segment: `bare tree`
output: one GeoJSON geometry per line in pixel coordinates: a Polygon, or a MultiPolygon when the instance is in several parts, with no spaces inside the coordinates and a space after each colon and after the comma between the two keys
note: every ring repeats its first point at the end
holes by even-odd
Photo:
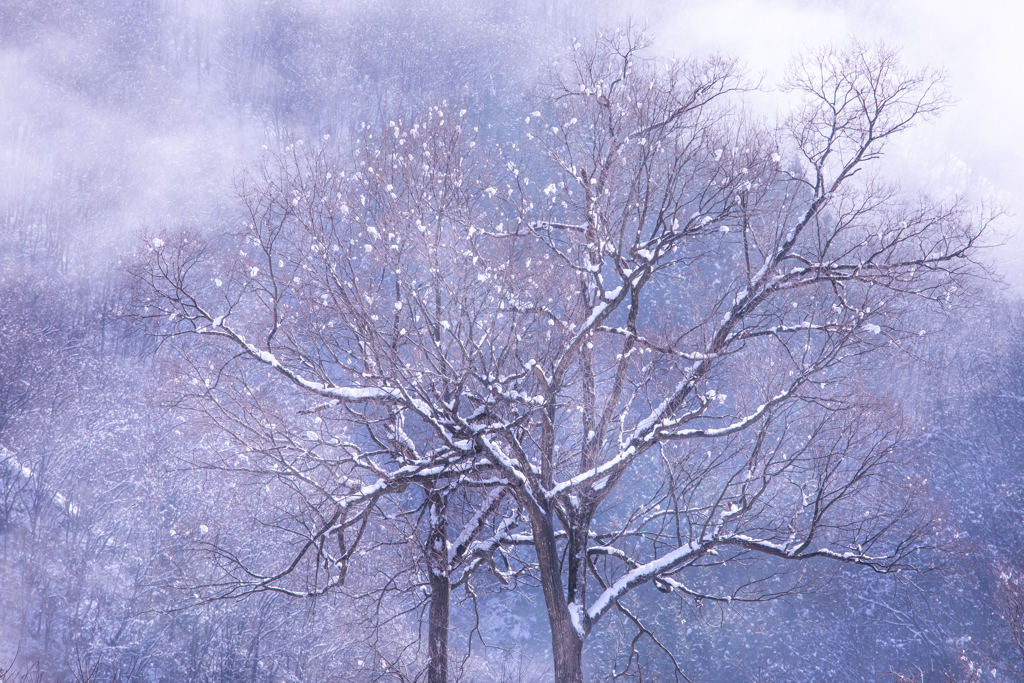
{"type": "Polygon", "coordinates": [[[479,353],[442,337],[458,318],[473,315],[469,291],[449,275],[461,268],[465,282],[474,277],[468,255],[454,250],[464,238],[452,232],[474,222],[484,185],[469,157],[476,143],[458,114],[437,106],[414,124],[393,123],[383,133],[366,128],[351,150],[354,170],[344,171],[326,148],[297,141],[239,184],[248,215],[236,245],[242,247],[230,264],[193,236],[150,240],[151,260],[136,272],[149,298],[141,317],[158,319],[169,342],[181,340],[176,393],[214,429],[205,466],[242,473],[277,490],[266,523],[289,533],[297,549],[278,571],[256,571],[257,557],[219,540],[208,544],[224,573],[206,584],[213,599],[269,590],[312,598],[344,585],[351,560],[369,544],[390,544],[372,531],[390,518],[413,515],[425,522],[423,549],[429,587],[427,670],[430,681],[447,680],[449,602],[453,569],[460,584],[482,565],[507,582],[492,557],[519,518],[502,507],[507,483],[446,425],[447,415],[467,412],[461,386],[473,363],[457,361],[454,355],[479,353]],[[475,505],[456,528],[447,509],[459,490],[480,490],[482,495],[458,497],[475,505]],[[194,342],[210,339],[234,343],[242,355],[223,357],[194,342]],[[262,367],[269,367],[286,385],[272,388],[262,367]],[[297,504],[302,513],[280,517],[282,506],[297,504]],[[387,378],[397,372],[413,382],[405,387],[387,378]],[[444,413],[424,412],[434,403],[450,405],[444,413]],[[400,233],[384,226],[404,222],[400,233]],[[408,491],[412,503],[395,502],[408,491]],[[217,317],[210,306],[226,307],[217,317]]]}
{"type": "MultiPolygon", "coordinates": [[[[544,243],[564,279],[547,305],[561,339],[536,373],[545,408],[538,420],[540,479],[521,500],[531,519],[552,628],[557,680],[581,680],[580,650],[594,623],[612,610],[627,610],[622,599],[641,584],[704,599],[767,596],[769,584],[754,580],[737,593],[714,596],[679,580],[689,567],[722,566],[757,555],[783,560],[827,558],[890,571],[906,566],[922,530],[896,526],[909,515],[909,495],[886,476],[901,432],[888,409],[864,390],[873,356],[883,356],[919,331],[905,328],[916,305],[943,298],[964,273],[979,230],[959,209],[901,196],[898,188],[860,177],[892,136],[942,107],[943,97],[935,75],[906,73],[892,52],[856,46],[845,52],[826,51],[797,63],[788,84],[804,103],[780,131],[761,131],[716,106],[716,99],[736,86],[732,65],[718,61],[658,68],[636,57],[642,44],[627,32],[575,52],[554,79],[533,134],[544,152],[543,191],[524,201],[522,232],[544,243]],[[600,515],[600,506],[617,503],[614,489],[638,470],[661,481],[662,502],[623,520],[600,515]],[[564,564],[553,534],[560,527],[567,537],[564,564]],[[588,597],[588,574],[598,583],[595,597],[588,597]],[[648,462],[653,455],[665,463],[657,474],[648,462]]],[[[511,455],[524,444],[504,435],[511,455]]],[[[630,613],[639,634],[650,632],[630,613]]]]}
{"type": "MultiPolygon", "coordinates": [[[[273,569],[257,570],[245,553],[227,554],[222,596],[269,589],[307,597],[341,585],[356,549],[386,497],[419,490],[430,519],[427,548],[432,594],[445,596],[455,560],[479,567],[515,545],[540,579],[551,629],[556,681],[583,681],[583,646],[597,623],[612,613],[636,633],[624,665],[635,666],[643,639],[665,652],[678,679],[686,669],[634,602],[645,586],[680,599],[731,603],[769,599],[800,588],[800,578],[782,579],[785,568],[815,558],[891,572],[913,567],[913,554],[927,542],[927,522],[913,516],[914,481],[894,474],[901,418],[885,399],[879,369],[917,337],[912,318],[921,306],[942,305],[972,268],[971,257],[983,226],[970,220],[965,209],[908,196],[868,172],[892,137],[940,110],[945,102],[937,75],[909,73],[884,47],[826,50],[795,63],[788,87],[802,103],[782,127],[766,128],[728,105],[745,84],[734,63],[721,59],[662,63],[644,57],[644,37],[629,29],[574,47],[544,86],[517,142],[490,143],[452,106],[359,129],[347,161],[299,141],[239,185],[247,212],[241,228],[206,245],[196,237],[153,237],[137,271],[143,315],[179,354],[183,370],[175,390],[220,427],[222,467],[249,472],[295,494],[274,504],[304,514],[275,520],[295,541],[273,569]],[[458,535],[446,524],[440,490],[487,492],[458,535]],[[528,521],[530,533],[512,533],[520,516],[528,521]]],[[[432,644],[429,679],[444,680],[432,644]]]]}

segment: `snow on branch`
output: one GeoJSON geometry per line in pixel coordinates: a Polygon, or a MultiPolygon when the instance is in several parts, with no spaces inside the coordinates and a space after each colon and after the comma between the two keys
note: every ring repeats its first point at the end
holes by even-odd
{"type": "Polygon", "coordinates": [[[681,546],[661,557],[636,567],[622,576],[600,594],[587,611],[587,614],[592,621],[596,621],[617,601],[626,593],[638,586],[649,581],[661,573],[671,570],[685,563],[692,562],[707,554],[712,548],[712,543],[690,543],[681,546]]]}

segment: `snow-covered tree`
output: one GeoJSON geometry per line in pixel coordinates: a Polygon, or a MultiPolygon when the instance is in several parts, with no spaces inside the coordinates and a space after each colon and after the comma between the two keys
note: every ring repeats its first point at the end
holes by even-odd
{"type": "MultiPolygon", "coordinates": [[[[253,515],[284,534],[271,543],[262,538],[217,537],[222,575],[209,583],[221,597],[269,590],[310,597],[339,587],[369,541],[382,543],[392,500],[420,501],[427,521],[426,561],[432,598],[446,595],[453,573],[488,564],[498,580],[511,580],[502,560],[514,553],[540,581],[551,629],[555,680],[583,681],[585,642],[600,624],[613,623],[636,634],[614,664],[619,674],[636,666],[645,639],[666,653],[677,678],[687,668],[647,617],[651,595],[730,604],[782,596],[800,588],[803,574],[786,570],[813,560],[859,565],[884,574],[910,568],[928,533],[927,517],[914,515],[915,482],[893,467],[902,434],[899,414],[884,397],[884,365],[916,340],[915,311],[943,303],[972,269],[971,257],[983,227],[964,209],[906,195],[870,171],[891,138],[941,109],[945,100],[937,75],[906,71],[891,50],[860,46],[819,52],[796,62],[787,85],[799,105],[780,127],[766,127],[734,106],[745,85],[735,63],[722,59],[663,62],[646,58],[644,37],[629,28],[573,48],[545,82],[515,141],[483,135],[464,109],[449,104],[359,127],[345,153],[298,140],[239,182],[245,219],[215,239],[152,234],[135,270],[140,314],[180,359],[167,387],[214,426],[215,467],[249,474],[269,493],[253,515]],[[477,508],[453,527],[443,501],[470,492],[477,508]]],[[[444,680],[432,653],[430,680],[444,680]]]]}

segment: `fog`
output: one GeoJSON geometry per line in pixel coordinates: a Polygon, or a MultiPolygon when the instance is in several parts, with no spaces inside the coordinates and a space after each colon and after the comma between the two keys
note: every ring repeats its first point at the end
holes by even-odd
{"type": "MultiPolygon", "coordinates": [[[[889,2],[471,0],[7,0],[0,10],[0,681],[831,681],[1024,681],[1024,589],[1019,582],[1024,450],[1024,237],[1021,233],[1024,139],[1017,131],[1024,52],[1011,3],[889,2]],[[799,135],[800,109],[815,86],[782,87],[796,57],[852,47],[896,74],[943,72],[941,84],[924,78],[912,125],[875,144],[852,123],[838,124],[833,156],[799,135]],[[664,120],[599,137],[604,120],[572,99],[634,86],[634,70],[652,83],[627,93],[637,121],[665,106],[664,120]],[[594,237],[616,220],[657,226],[644,244],[594,237]],[[779,302],[741,332],[726,327],[746,300],[779,302]],[[660,177],[641,149],[661,134],[677,165],[660,177]],[[577,678],[558,646],[559,625],[583,653],[577,678]],[[790,226],[814,224],[818,241],[796,254],[790,226]],[[817,269],[821,290],[787,290],[800,268],[817,269]],[[675,409],[682,418],[644,460],[636,444],[659,439],[675,409]],[[288,212],[315,196],[328,220],[288,212]],[[557,298],[593,275],[576,309],[557,298]],[[537,545],[546,518],[554,551],[547,566],[537,545]],[[533,448],[563,457],[554,476],[533,448]],[[586,412],[590,398],[609,401],[600,420],[586,412]],[[672,131],[691,106],[701,124],[672,131]],[[793,541],[818,508],[806,544],[793,541]],[[524,460],[518,470],[490,439],[524,460]],[[428,204],[436,186],[449,203],[428,204]],[[588,575],[582,606],[572,596],[588,575]],[[692,85],[693,101],[670,100],[692,85]]],[[[862,74],[840,58],[849,84],[862,74]]]]}
{"type": "MultiPolygon", "coordinates": [[[[901,0],[894,2],[771,2],[673,3],[670,9],[655,3],[643,6],[657,28],[660,44],[681,51],[723,51],[743,58],[753,71],[764,74],[767,86],[777,84],[795,51],[824,44],[839,44],[848,40],[881,41],[899,48],[905,61],[917,68],[932,67],[944,70],[956,102],[953,107],[903,141],[896,152],[900,181],[930,193],[966,193],[1001,206],[1013,217],[1021,214],[1020,188],[1024,185],[1024,140],[1014,133],[1016,113],[1024,106],[1020,89],[1006,86],[1020,78],[1024,62],[1024,48],[1014,37],[1014,22],[1020,10],[1010,3],[992,0],[973,4],[968,12],[960,3],[901,0]]],[[[1024,284],[1024,244],[1012,218],[1000,225],[998,242],[1006,242],[995,255],[1003,278],[1017,288],[1024,284]]]]}
{"type": "MultiPolygon", "coordinates": [[[[351,115],[341,113],[397,94],[410,102],[446,88],[465,94],[485,83],[499,101],[525,86],[547,54],[568,38],[629,17],[647,26],[660,52],[679,56],[719,52],[739,57],[771,94],[795,51],[849,40],[882,41],[900,48],[907,64],[945,69],[956,104],[936,120],[915,131],[894,154],[902,181],[928,192],[969,193],[1018,214],[1024,144],[1012,133],[1022,94],[1009,85],[1021,76],[1022,48],[1013,37],[1013,6],[993,0],[977,4],[967,13],[956,3],[751,2],[589,5],[586,10],[549,3],[489,12],[465,3],[446,3],[426,8],[370,3],[155,3],[146,7],[97,12],[84,3],[38,4],[18,0],[4,10],[0,73],[4,167],[2,195],[8,208],[35,196],[57,197],[71,211],[85,212],[91,228],[80,246],[112,243],[123,249],[142,225],[207,221],[230,194],[231,178],[254,159],[264,141],[287,128],[331,133],[351,115]],[[283,20],[293,33],[279,29],[283,20]]],[[[1010,220],[999,227],[1006,244],[996,255],[1002,277],[1018,287],[1022,246],[1010,220]]],[[[780,107],[778,95],[764,98],[767,116],[780,107]]]]}

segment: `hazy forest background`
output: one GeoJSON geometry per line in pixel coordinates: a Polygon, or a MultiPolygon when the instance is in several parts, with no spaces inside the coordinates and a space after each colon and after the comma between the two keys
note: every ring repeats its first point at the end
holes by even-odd
{"type": "MultiPolygon", "coordinates": [[[[171,333],[147,323],[139,283],[145,260],[184,233],[222,250],[233,245],[253,205],[244,180],[300,159],[295,148],[370,147],[360,131],[426,116],[469,117],[483,145],[511,143],[526,137],[544,69],[598,34],[626,26],[626,9],[567,0],[449,1],[161,0],[12,0],[0,8],[0,681],[427,681],[431,577],[423,546],[435,529],[428,485],[420,508],[397,501],[374,503],[381,520],[345,583],[314,597],[296,597],[255,582],[217,583],[235,559],[219,552],[248,533],[253,555],[292,552],[275,534],[294,520],[293,490],[264,495],[218,459],[233,447],[218,436],[216,415],[193,420],[195,395],[174,389],[185,361],[203,378],[207,356],[180,354],[171,333]]],[[[1014,286],[1020,267],[1008,236],[1017,219],[1010,213],[996,220],[957,287],[891,325],[914,327],[914,342],[856,389],[879,400],[904,427],[887,473],[913,483],[915,517],[929,520],[906,570],[895,572],[810,559],[771,601],[699,598],[670,583],[653,583],[650,595],[675,592],[674,602],[643,616],[658,628],[646,632],[627,616],[595,628],[585,647],[588,680],[798,681],[1024,681],[1024,562],[1020,555],[1024,517],[1024,311],[1014,286]]],[[[479,507],[496,541],[471,579],[451,589],[448,681],[552,681],[552,639],[540,584],[523,537],[502,531],[516,515],[509,497],[466,494],[464,519],[479,507]]],[[[880,168],[945,201],[957,193],[982,222],[1013,198],[957,160],[913,147],[926,139],[915,130],[880,168]]],[[[784,99],[767,80],[739,97],[748,116],[774,116],[784,99]]],[[[652,57],[688,56],[688,46],[667,41],[652,22],[652,57]]],[[[745,576],[751,584],[776,586],[771,564],[745,576]]],[[[320,593],[319,574],[291,592],[320,593]]],[[[746,63],[747,84],[758,85],[761,65],[746,63]]],[[[746,487],[729,514],[746,512],[746,487]]],[[[630,21],[644,26],[644,8],[637,6],[630,21]]],[[[808,36],[787,53],[818,45],[808,36]]],[[[296,414],[284,400],[273,409],[296,414]]]]}

